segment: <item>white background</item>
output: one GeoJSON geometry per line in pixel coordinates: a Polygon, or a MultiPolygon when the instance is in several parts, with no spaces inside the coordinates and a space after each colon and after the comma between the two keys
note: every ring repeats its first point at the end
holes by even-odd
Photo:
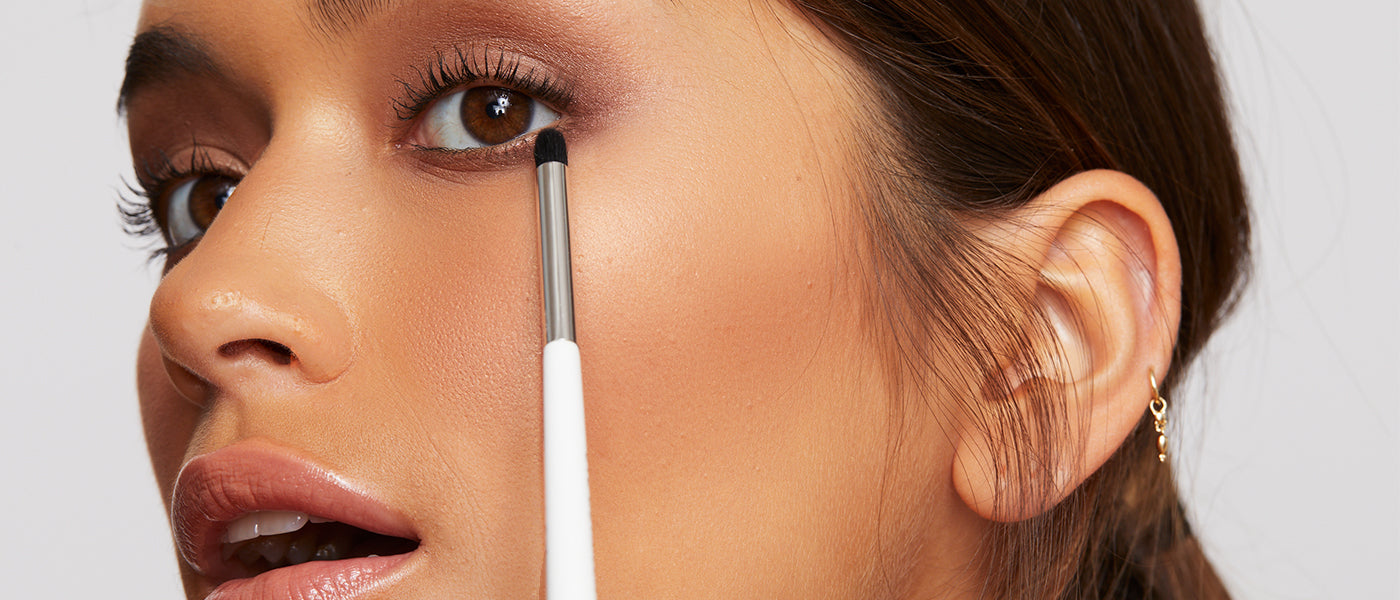
{"type": "MultiPolygon", "coordinates": [[[[1399,49],[1400,14],[1394,1],[1201,0],[1228,75],[1256,221],[1257,277],[1238,315],[1212,343],[1174,417],[1178,468],[1191,511],[1214,562],[1239,598],[1400,598],[1400,470],[1397,411],[1400,406],[1400,154],[1399,49]]],[[[0,505],[6,542],[0,545],[0,598],[175,598],[180,592],[167,525],[145,455],[134,392],[134,351],[157,273],[120,233],[114,199],[129,166],[114,101],[138,5],[135,0],[0,1],[0,193],[8,226],[0,242],[0,505]]]]}

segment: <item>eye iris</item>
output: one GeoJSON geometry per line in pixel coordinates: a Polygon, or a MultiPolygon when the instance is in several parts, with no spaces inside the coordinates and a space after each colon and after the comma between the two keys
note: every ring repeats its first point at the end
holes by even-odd
{"type": "Polygon", "coordinates": [[[188,204],[188,210],[193,223],[202,230],[208,228],[217,214],[221,210],[236,186],[236,181],[223,177],[203,177],[191,189],[188,204]]]}
{"type": "Polygon", "coordinates": [[[527,96],[505,88],[483,87],[466,90],[461,106],[461,117],[467,132],[485,144],[500,144],[526,133],[530,123],[533,111],[531,100],[527,96]]]}

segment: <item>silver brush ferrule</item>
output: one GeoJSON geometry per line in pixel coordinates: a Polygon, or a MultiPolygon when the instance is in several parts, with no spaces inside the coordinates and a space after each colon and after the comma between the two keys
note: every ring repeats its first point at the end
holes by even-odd
{"type": "Polygon", "coordinates": [[[570,249],[566,186],[566,167],[564,163],[551,161],[540,164],[537,169],[539,200],[546,343],[560,339],[576,341],[575,336],[570,249]]]}

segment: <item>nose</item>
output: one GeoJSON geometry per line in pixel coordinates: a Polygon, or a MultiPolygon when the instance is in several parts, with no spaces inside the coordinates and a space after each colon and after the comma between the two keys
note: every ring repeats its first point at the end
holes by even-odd
{"type": "Polygon", "coordinates": [[[351,334],[345,310],[309,278],[298,277],[290,265],[282,264],[272,255],[257,256],[212,239],[198,246],[166,275],[152,298],[150,317],[151,330],[163,356],[166,370],[179,393],[196,404],[205,405],[212,394],[247,392],[247,388],[316,385],[336,380],[349,368],[353,355],[351,334]]]}

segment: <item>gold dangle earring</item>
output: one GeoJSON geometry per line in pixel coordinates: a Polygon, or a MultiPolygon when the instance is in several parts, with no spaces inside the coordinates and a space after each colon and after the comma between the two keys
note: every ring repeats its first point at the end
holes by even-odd
{"type": "Polygon", "coordinates": [[[1154,428],[1158,435],[1157,445],[1159,462],[1165,462],[1167,457],[1167,450],[1168,440],[1165,432],[1167,403],[1166,399],[1160,395],[1155,377],[1155,372],[1150,369],[1149,374],[1152,396],[1149,408],[1155,419],[1154,428]]]}

